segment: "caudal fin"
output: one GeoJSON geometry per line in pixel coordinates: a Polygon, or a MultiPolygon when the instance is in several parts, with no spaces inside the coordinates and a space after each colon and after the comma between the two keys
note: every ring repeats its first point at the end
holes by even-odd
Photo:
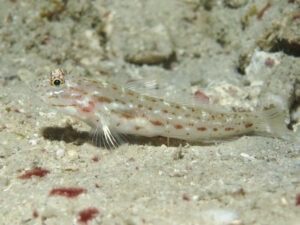
{"type": "Polygon", "coordinates": [[[285,139],[286,140],[291,138],[292,134],[292,133],[287,127],[288,122],[289,118],[287,112],[277,107],[273,107],[273,108],[259,112],[258,112],[261,119],[260,130],[258,133],[262,132],[264,135],[268,136],[277,137],[281,139],[285,139]]]}

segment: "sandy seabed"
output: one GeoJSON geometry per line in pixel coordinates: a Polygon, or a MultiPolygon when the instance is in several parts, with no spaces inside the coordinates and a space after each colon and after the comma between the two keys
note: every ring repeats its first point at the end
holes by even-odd
{"type": "Polygon", "coordinates": [[[217,0],[180,0],[80,1],[57,0],[39,1],[0,0],[0,54],[0,215],[0,225],[39,224],[205,224],[213,225],[226,224],[284,224],[295,225],[300,223],[300,157],[299,134],[300,64],[300,20],[299,1],[217,0]],[[161,95],[168,93],[170,98],[186,102],[192,94],[198,91],[205,94],[212,103],[236,110],[255,110],[274,103],[286,111],[290,126],[294,131],[295,141],[282,140],[274,137],[246,136],[229,141],[215,143],[211,145],[180,145],[170,146],[157,144],[155,139],[136,144],[127,141],[112,151],[91,144],[88,137],[89,126],[60,112],[40,99],[32,84],[41,76],[47,77],[53,68],[64,68],[75,76],[105,81],[124,82],[128,80],[160,80],[161,95]]]}

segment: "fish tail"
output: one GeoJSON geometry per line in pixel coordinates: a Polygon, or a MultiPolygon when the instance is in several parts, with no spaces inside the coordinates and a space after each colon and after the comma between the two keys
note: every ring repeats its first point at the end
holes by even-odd
{"type": "Polygon", "coordinates": [[[263,135],[275,137],[286,140],[290,140],[292,136],[293,136],[291,131],[286,127],[289,122],[288,112],[278,107],[273,107],[273,108],[258,112],[261,121],[258,126],[259,126],[259,133],[262,132],[265,134],[263,135]]]}

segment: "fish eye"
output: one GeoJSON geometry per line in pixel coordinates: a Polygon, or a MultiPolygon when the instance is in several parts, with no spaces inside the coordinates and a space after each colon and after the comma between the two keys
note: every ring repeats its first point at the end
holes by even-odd
{"type": "Polygon", "coordinates": [[[61,81],[57,79],[58,80],[54,80],[53,83],[55,86],[59,86],[61,83],[61,81]]]}
{"type": "Polygon", "coordinates": [[[63,70],[61,69],[57,69],[53,71],[50,74],[50,85],[52,86],[59,87],[63,84],[65,83],[65,79],[64,76],[65,74],[63,70]]]}

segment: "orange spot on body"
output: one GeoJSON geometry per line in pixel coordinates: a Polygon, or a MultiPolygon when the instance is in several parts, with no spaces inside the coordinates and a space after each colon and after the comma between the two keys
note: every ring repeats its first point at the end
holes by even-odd
{"type": "Polygon", "coordinates": [[[138,130],[137,131],[141,129],[143,127],[137,126],[133,127],[136,129],[134,130],[138,130]]]}
{"type": "Polygon", "coordinates": [[[165,109],[161,111],[164,113],[168,113],[168,110],[165,109]]]}
{"type": "Polygon", "coordinates": [[[77,87],[69,87],[69,91],[74,92],[79,91],[81,90],[77,87]]]}
{"type": "Polygon", "coordinates": [[[93,110],[95,107],[95,103],[93,101],[89,101],[88,104],[90,105],[82,107],[81,110],[84,112],[89,112],[93,111],[93,110]]]}
{"type": "Polygon", "coordinates": [[[227,127],[223,129],[226,131],[231,131],[235,129],[231,127],[227,127]]]}
{"type": "Polygon", "coordinates": [[[214,132],[218,131],[218,128],[213,128],[213,131],[216,131],[214,132]]]}
{"type": "MultiPolygon", "coordinates": [[[[66,99],[82,99],[82,95],[71,95],[67,93],[66,93],[62,95],[61,94],[61,98],[66,99]]],[[[57,98],[57,96],[55,95],[51,96],[48,98],[57,98]]]]}
{"type": "Polygon", "coordinates": [[[126,102],[123,101],[119,99],[115,99],[115,102],[125,105],[126,105],[126,102]]]}
{"type": "Polygon", "coordinates": [[[76,99],[82,99],[82,95],[74,95],[76,96],[71,96],[71,98],[76,99]]]}
{"type": "Polygon", "coordinates": [[[253,123],[245,123],[245,128],[249,128],[253,126],[253,123]]]}
{"type": "MultiPolygon", "coordinates": [[[[65,94],[61,96],[63,99],[67,99],[71,98],[70,94],[66,94],[68,93],[65,94]]],[[[51,95],[51,97],[52,97],[52,96],[51,95]]]]}
{"type": "Polygon", "coordinates": [[[183,127],[183,126],[179,124],[175,124],[174,127],[177,129],[182,129],[183,127]]]}
{"type": "Polygon", "coordinates": [[[208,129],[205,127],[198,127],[197,130],[200,131],[206,131],[208,129]]]}
{"type": "Polygon", "coordinates": [[[150,121],[153,125],[158,126],[162,126],[163,124],[163,123],[157,120],[158,121],[150,121]]]}
{"type": "Polygon", "coordinates": [[[134,117],[130,114],[128,113],[125,113],[121,114],[121,116],[127,119],[131,119],[134,117]]]}
{"type": "Polygon", "coordinates": [[[91,108],[89,107],[83,107],[80,109],[84,112],[91,112],[91,108]]]}
{"type": "Polygon", "coordinates": [[[100,96],[96,98],[97,101],[103,103],[111,103],[112,101],[112,99],[102,96],[100,96]]]}

